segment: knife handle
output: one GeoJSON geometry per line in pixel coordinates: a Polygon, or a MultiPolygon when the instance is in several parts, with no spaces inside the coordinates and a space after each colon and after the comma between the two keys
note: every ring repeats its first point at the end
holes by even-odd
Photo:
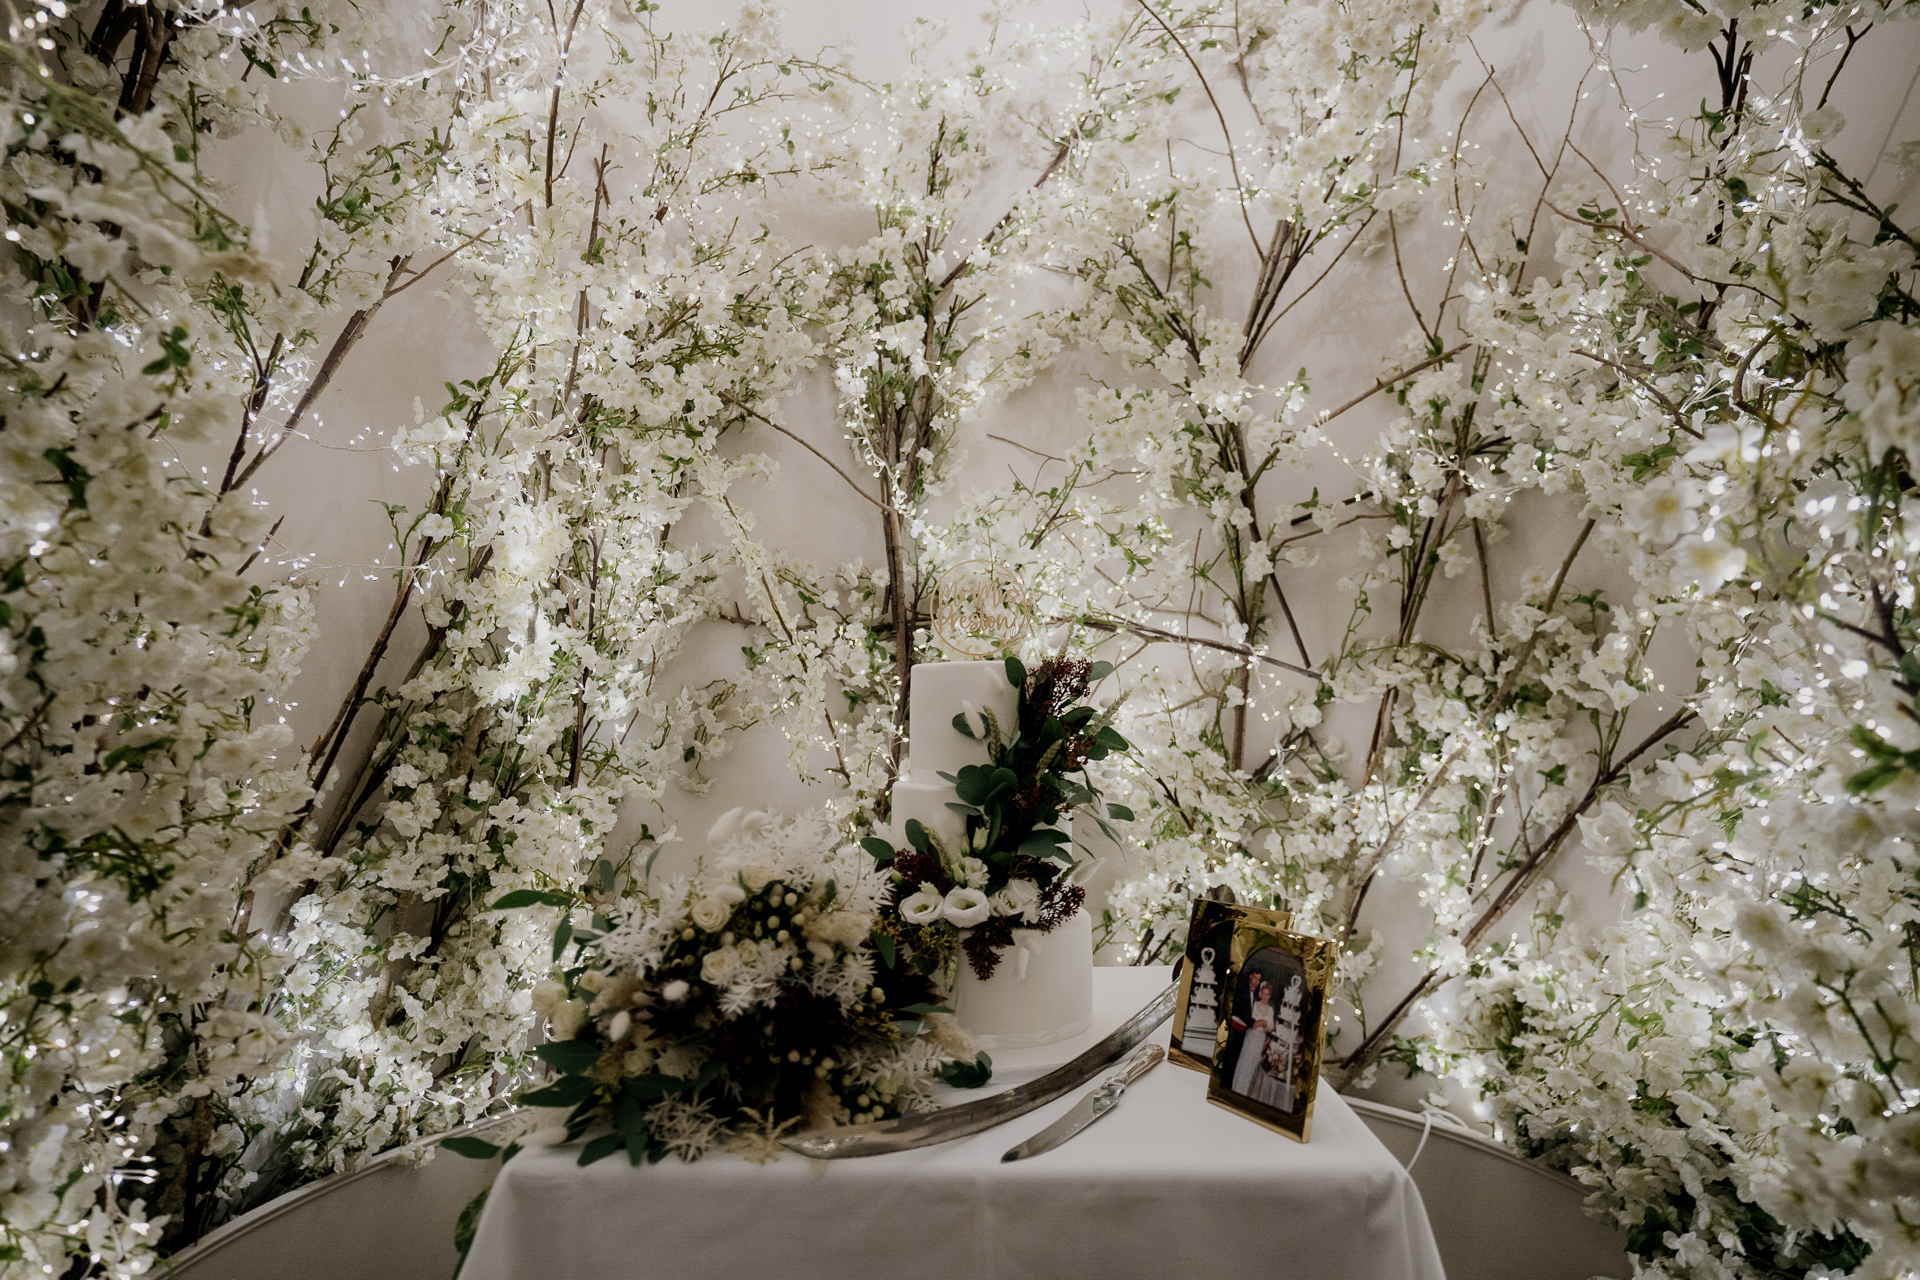
{"type": "Polygon", "coordinates": [[[1131,1085],[1165,1059],[1166,1053],[1162,1047],[1156,1044],[1150,1044],[1143,1047],[1129,1060],[1119,1078],[1123,1085],[1131,1085]]]}

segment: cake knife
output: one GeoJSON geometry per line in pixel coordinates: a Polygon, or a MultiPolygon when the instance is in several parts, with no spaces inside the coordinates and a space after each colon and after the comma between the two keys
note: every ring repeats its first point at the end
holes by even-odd
{"type": "Polygon", "coordinates": [[[1039,1078],[984,1099],[876,1124],[816,1129],[781,1139],[782,1145],[812,1159],[833,1159],[870,1156],[925,1147],[975,1134],[1062,1097],[1126,1054],[1170,1017],[1179,987],[1171,983],[1110,1035],[1069,1062],[1039,1078]]]}
{"type": "Polygon", "coordinates": [[[1128,1085],[1140,1078],[1166,1058],[1165,1050],[1157,1044],[1144,1046],[1127,1063],[1123,1070],[1110,1077],[1077,1103],[1069,1112],[1033,1136],[1003,1153],[1002,1162],[1031,1158],[1061,1145],[1114,1107],[1128,1085]]]}

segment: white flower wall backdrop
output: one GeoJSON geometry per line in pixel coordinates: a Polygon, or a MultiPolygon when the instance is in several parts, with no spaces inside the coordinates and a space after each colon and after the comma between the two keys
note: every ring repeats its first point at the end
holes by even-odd
{"type": "Polygon", "coordinates": [[[40,3],[7,8],[6,373],[0,404],[0,1275],[138,1274],[245,1208],[365,1157],[503,1109],[535,1073],[535,992],[571,930],[698,846],[696,814],[770,794],[821,803],[850,839],[879,822],[903,758],[907,668],[943,656],[928,624],[933,583],[953,563],[995,559],[1028,583],[1042,624],[1023,656],[1061,647],[1110,660],[1130,754],[1103,764],[1106,794],[1136,814],[1113,866],[1101,941],[1115,962],[1167,962],[1193,896],[1217,887],[1287,907],[1345,948],[1331,1081],[1433,1093],[1526,1154],[1573,1172],[1628,1231],[1642,1275],[1901,1277],[1920,1267],[1920,525],[1920,269],[1914,236],[1917,36],[1904,4],[1536,3],[1517,15],[1455,0],[1105,4],[1057,29],[1012,6],[918,37],[887,79],[841,49],[788,37],[769,9],[720,15],[641,0],[373,5],[40,3]],[[376,407],[398,472],[352,496],[387,503],[382,601],[368,621],[346,606],[323,537],[275,523],[360,472],[304,451],[330,401],[376,407]],[[420,317],[462,334],[437,404],[359,377],[369,351],[429,343],[420,317]],[[1584,49],[1579,85],[1540,85],[1489,56],[1530,23],[1584,49]],[[275,226],[248,185],[261,165],[295,176],[311,211],[275,226]],[[492,908],[523,888],[584,907],[492,908]]]}

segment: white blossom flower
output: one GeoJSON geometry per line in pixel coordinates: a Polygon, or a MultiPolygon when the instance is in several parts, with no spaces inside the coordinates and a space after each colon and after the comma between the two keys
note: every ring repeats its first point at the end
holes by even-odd
{"type": "Polygon", "coordinates": [[[1666,475],[1653,479],[1629,493],[1625,503],[1626,524],[1629,528],[1654,542],[1671,543],[1683,535],[1696,532],[1700,527],[1698,508],[1705,493],[1698,483],[1687,477],[1666,475]]]}
{"type": "Polygon", "coordinates": [[[1686,580],[1697,583],[1707,592],[1714,591],[1743,572],[1747,561],[1746,551],[1722,538],[1709,537],[1716,531],[1708,529],[1703,535],[1685,537],[1674,546],[1673,555],[1677,572],[1686,580]]]}

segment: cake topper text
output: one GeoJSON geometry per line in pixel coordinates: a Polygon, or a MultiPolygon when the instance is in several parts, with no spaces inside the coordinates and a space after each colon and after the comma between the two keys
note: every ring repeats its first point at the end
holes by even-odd
{"type": "Polygon", "coordinates": [[[1029,630],[1032,609],[1024,586],[1010,570],[987,560],[969,560],[949,567],[936,584],[933,607],[935,633],[945,648],[975,658],[988,657],[1013,647],[1029,630]]]}

